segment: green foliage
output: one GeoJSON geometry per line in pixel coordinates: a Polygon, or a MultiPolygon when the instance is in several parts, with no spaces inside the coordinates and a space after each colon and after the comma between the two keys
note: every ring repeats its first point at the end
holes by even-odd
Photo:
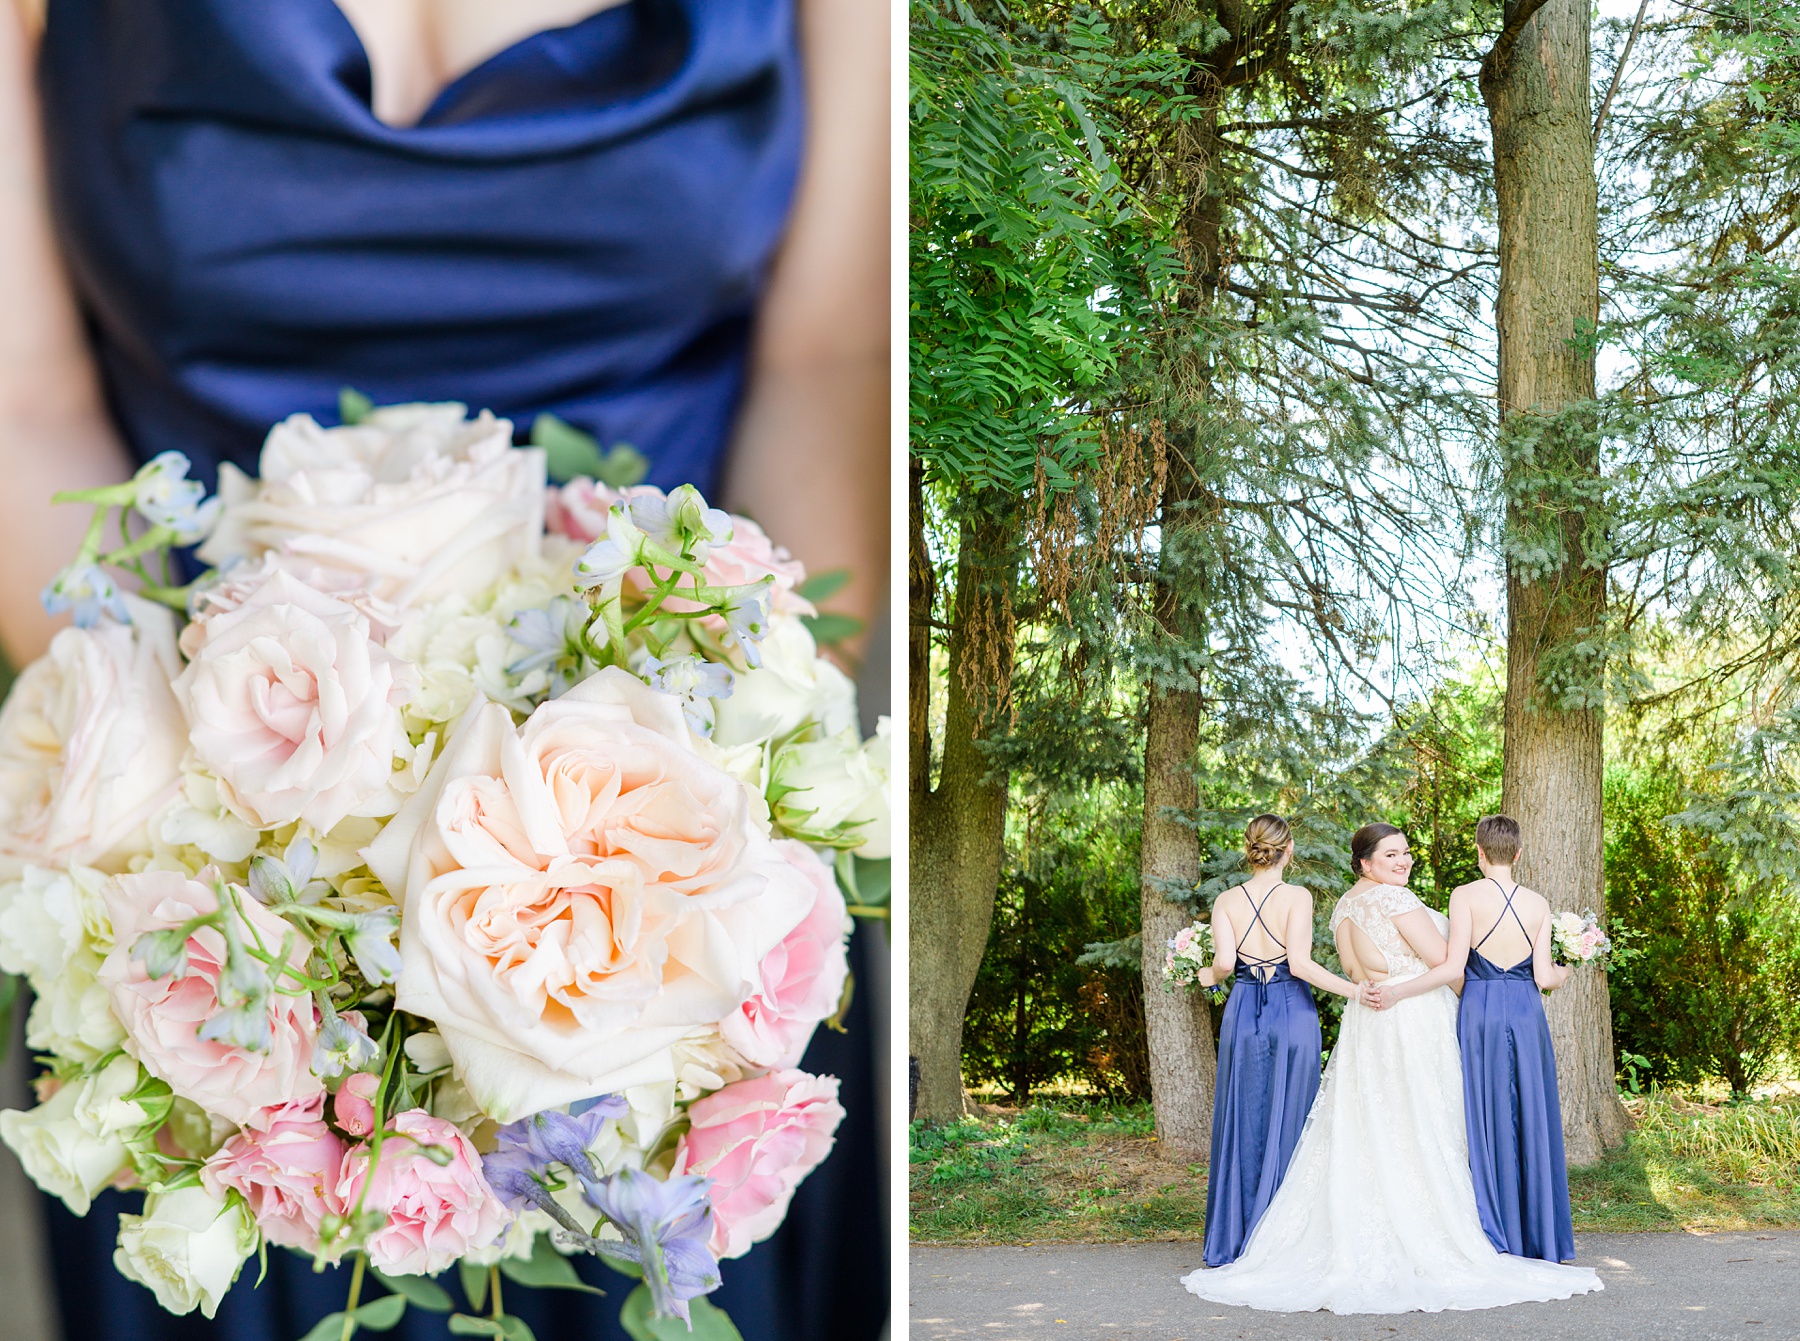
{"type": "Polygon", "coordinates": [[[1030,487],[1042,462],[1052,488],[1066,488],[1095,454],[1096,442],[1084,398],[1106,380],[1146,296],[1144,283],[1173,270],[1173,250],[1145,229],[1111,164],[1103,142],[1105,107],[1091,89],[1134,58],[1115,49],[1108,26],[1091,12],[1070,18],[1067,45],[1056,51],[1015,41],[1004,16],[992,23],[953,1],[914,5],[910,35],[911,327],[911,449],[937,474],[971,490],[992,489],[1015,498],[1030,487]]]}
{"type": "Polygon", "coordinates": [[[541,413],[533,420],[531,444],[545,450],[547,462],[547,473],[552,480],[562,482],[578,477],[590,478],[616,490],[639,484],[648,473],[649,461],[629,444],[620,443],[603,452],[593,436],[551,414],[541,413]]]}
{"type": "Polygon", "coordinates": [[[1645,1060],[1645,1069],[1656,1081],[1686,1083],[1715,1075],[1728,1083],[1735,1095],[1746,1095],[1782,1055],[1800,1055],[1800,929],[1791,900],[1738,878],[1725,866],[1708,858],[1702,835],[1664,822],[1681,800],[1679,781],[1668,776],[1615,769],[1607,781],[1607,903],[1613,936],[1625,935],[1641,953],[1609,974],[1616,1046],[1645,1060]]]}
{"type": "Polygon", "coordinates": [[[648,1286],[638,1285],[627,1299],[621,1313],[621,1324],[634,1341],[742,1341],[741,1335],[725,1313],[702,1296],[689,1301],[691,1327],[677,1319],[658,1318],[653,1315],[648,1286]]]}

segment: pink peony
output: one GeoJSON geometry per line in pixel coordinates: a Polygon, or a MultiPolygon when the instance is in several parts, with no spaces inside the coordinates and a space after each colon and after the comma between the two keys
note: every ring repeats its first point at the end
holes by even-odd
{"type": "MultiPolygon", "coordinates": [[[[225,957],[225,938],[213,928],[200,928],[186,940],[187,970],[183,977],[148,978],[143,962],[131,958],[132,947],[143,933],[181,925],[194,916],[216,912],[219,903],[211,886],[177,872],[149,871],[110,879],[102,890],[115,941],[95,976],[107,989],[112,1010],[127,1032],[123,1047],[180,1096],[233,1123],[260,1128],[280,1105],[321,1094],[324,1085],[309,1067],[318,1016],[310,996],[273,992],[269,999],[272,1039],[268,1050],[252,1052],[227,1043],[199,1039],[197,1030],[219,1009],[218,984],[225,957]]],[[[290,933],[287,924],[249,897],[239,897],[246,942],[252,929],[266,945],[277,948],[290,933]]],[[[305,964],[310,943],[295,935],[289,959],[297,968],[305,964]]]]}
{"type": "Polygon", "coordinates": [[[188,714],[193,753],[200,764],[219,778],[235,809],[259,828],[271,828],[303,819],[323,834],[347,816],[391,815],[397,803],[391,791],[395,755],[409,745],[398,713],[415,672],[374,643],[368,617],[347,603],[310,587],[284,571],[273,569],[237,606],[195,621],[182,636],[191,662],[174,683],[176,694],[188,714]]]}
{"type": "Polygon", "coordinates": [[[731,1084],[695,1102],[689,1110],[690,1130],[679,1139],[673,1174],[704,1174],[712,1179],[711,1200],[715,1222],[711,1248],[720,1259],[740,1256],[779,1228],[796,1187],[829,1154],[844,1111],[837,1101],[838,1081],[833,1077],[818,1077],[796,1070],[786,1070],[731,1084]]]}
{"type": "Polygon", "coordinates": [[[346,1209],[336,1193],[347,1147],[323,1122],[323,1096],[316,1094],[307,1099],[283,1105],[265,1116],[263,1130],[247,1129],[231,1137],[201,1168],[201,1182],[214,1197],[222,1200],[228,1188],[244,1196],[259,1230],[269,1243],[314,1253],[319,1248],[321,1220],[328,1214],[341,1216],[346,1209]]]}
{"type": "MultiPolygon", "coordinates": [[[[400,1275],[424,1275],[441,1271],[472,1251],[490,1246],[513,1218],[481,1173],[481,1159],[466,1136],[450,1123],[415,1108],[394,1116],[388,1125],[403,1135],[384,1140],[363,1207],[384,1213],[389,1223],[370,1237],[366,1246],[371,1264],[383,1272],[400,1275]],[[452,1153],[449,1163],[441,1167],[416,1149],[416,1144],[443,1146],[452,1153]]],[[[347,1153],[335,1194],[346,1209],[356,1207],[368,1174],[369,1148],[361,1144],[347,1153]]]]}
{"type": "Polygon", "coordinates": [[[798,1064],[817,1025],[837,1010],[848,973],[846,939],[850,928],[847,910],[830,865],[802,843],[784,839],[774,845],[804,877],[813,894],[813,906],[805,918],[760,964],[762,989],[720,1023],[722,1037],[754,1067],[791,1067],[798,1064]]]}

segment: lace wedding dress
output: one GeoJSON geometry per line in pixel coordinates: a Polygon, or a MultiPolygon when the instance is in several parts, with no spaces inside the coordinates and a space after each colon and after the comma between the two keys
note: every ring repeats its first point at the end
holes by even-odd
{"type": "MultiPolygon", "coordinates": [[[[1445,986],[1378,1012],[1352,1000],[1287,1175],[1235,1263],[1196,1271],[1182,1280],[1188,1291],[1210,1301],[1283,1312],[1327,1309],[1340,1314],[1481,1309],[1520,1302],[1559,1299],[1604,1288],[1594,1271],[1497,1253],[1481,1228],[1467,1155],[1455,994],[1445,986]]],[[[1333,931],[1348,917],[1383,954],[1391,982],[1416,976],[1427,969],[1391,922],[1393,917],[1425,906],[1405,888],[1376,885],[1341,898],[1331,918],[1333,931]]],[[[1448,921],[1431,911],[1442,932],[1448,921]]]]}

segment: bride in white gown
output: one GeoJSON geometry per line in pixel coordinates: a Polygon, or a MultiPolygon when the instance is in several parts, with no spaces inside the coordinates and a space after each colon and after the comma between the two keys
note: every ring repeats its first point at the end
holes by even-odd
{"type": "MultiPolygon", "coordinates": [[[[1354,998],[1347,1003],[1337,1044],[1285,1178],[1236,1262],[1184,1277],[1186,1289],[1208,1301],[1285,1312],[1327,1309],[1340,1314],[1479,1309],[1521,1302],[1559,1299],[1604,1288],[1592,1270],[1496,1253],[1480,1226],[1467,1154],[1455,994],[1444,986],[1377,1012],[1354,998]]],[[[1352,838],[1353,861],[1362,878],[1339,900],[1330,921],[1350,977],[1399,982],[1444,959],[1447,921],[1404,887],[1412,865],[1404,834],[1388,825],[1369,825],[1352,838]]]]}

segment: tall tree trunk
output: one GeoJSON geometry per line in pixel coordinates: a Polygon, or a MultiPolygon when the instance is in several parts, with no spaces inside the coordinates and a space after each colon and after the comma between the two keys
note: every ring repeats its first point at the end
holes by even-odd
{"type": "MultiPolygon", "coordinates": [[[[1605,572],[1585,562],[1582,509],[1566,505],[1599,470],[1597,439],[1578,424],[1545,422],[1568,406],[1593,399],[1596,379],[1590,337],[1598,310],[1597,206],[1591,130],[1589,5],[1586,0],[1548,0],[1521,25],[1531,0],[1510,0],[1506,29],[1482,68],[1481,87],[1490,114],[1499,223],[1500,283],[1497,304],[1502,461],[1507,464],[1510,529],[1540,529],[1547,509],[1560,511],[1560,556],[1548,572],[1526,568],[1508,548],[1508,658],[1502,804],[1524,830],[1519,877],[1558,907],[1604,911],[1602,803],[1603,723],[1597,692],[1571,707],[1565,690],[1545,686],[1545,660],[1563,655],[1605,616],[1605,572]],[[1518,471],[1563,477],[1536,497],[1524,491],[1518,471]],[[1508,444],[1523,434],[1537,437],[1536,453],[1527,468],[1508,444]]],[[[1589,1165],[1622,1139],[1628,1121],[1617,1096],[1607,983],[1600,971],[1580,968],[1548,1006],[1569,1162],[1589,1165]]]]}
{"type": "MultiPolygon", "coordinates": [[[[1192,890],[1199,880],[1201,855],[1197,831],[1174,812],[1192,812],[1198,801],[1195,768],[1203,709],[1197,677],[1152,675],[1148,690],[1144,767],[1144,814],[1140,860],[1143,997],[1152,1098],[1160,1153],[1167,1158],[1202,1163],[1210,1157],[1216,1054],[1209,1011],[1202,993],[1167,991],[1161,973],[1166,943],[1192,916],[1169,892],[1192,890]]],[[[1161,506],[1161,544],[1154,613],[1165,642],[1190,647],[1203,637],[1193,570],[1184,563],[1194,548],[1189,537],[1207,522],[1195,505],[1204,492],[1199,473],[1209,451],[1200,432],[1182,432],[1188,448],[1172,460],[1161,506]]],[[[1191,124],[1189,165],[1197,178],[1184,224],[1189,245],[1190,301],[1196,328],[1202,326],[1217,286],[1222,203],[1216,180],[1220,149],[1215,132],[1219,90],[1217,80],[1202,75],[1196,89],[1206,113],[1191,124]]],[[[1207,392],[1210,353],[1202,350],[1195,372],[1202,402],[1207,392]]]]}
{"type": "Polygon", "coordinates": [[[930,781],[930,642],[936,583],[924,539],[922,469],[915,461],[910,476],[909,640],[910,950],[909,1026],[911,1050],[920,1063],[916,1116],[928,1121],[952,1121],[967,1111],[961,1069],[963,1016],[988,938],[1003,853],[1007,778],[992,766],[978,744],[991,731],[1010,694],[1013,657],[1010,597],[1014,565],[1012,536],[1005,523],[976,504],[960,527],[955,608],[950,639],[946,721],[937,786],[930,781]]]}

